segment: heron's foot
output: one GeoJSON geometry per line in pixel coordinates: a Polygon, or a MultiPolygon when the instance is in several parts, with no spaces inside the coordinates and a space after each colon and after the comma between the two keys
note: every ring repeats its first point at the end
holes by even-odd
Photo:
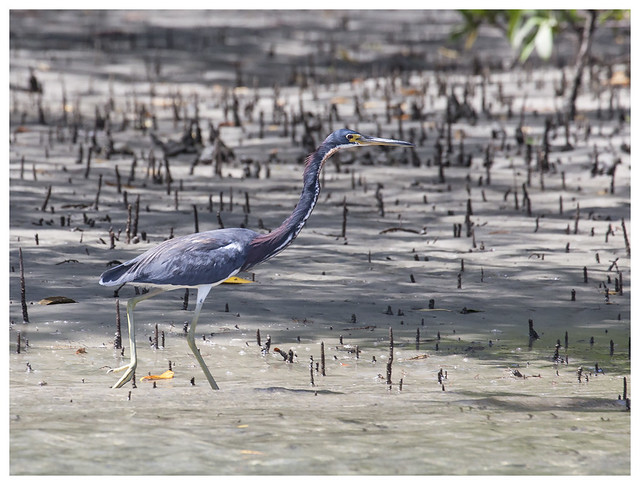
{"type": "Polygon", "coordinates": [[[111,368],[107,370],[107,373],[117,372],[121,372],[129,368],[130,366],[130,364],[129,364],[116,368],[111,368]]]}
{"type": "Polygon", "coordinates": [[[205,374],[210,385],[213,390],[219,390],[219,387],[214,379],[211,375],[210,372],[206,372],[205,374]]]}
{"type": "Polygon", "coordinates": [[[136,368],[136,364],[129,364],[129,365],[114,369],[107,372],[116,372],[125,371],[125,372],[115,385],[112,386],[112,388],[120,388],[125,384],[132,379],[134,373],[136,368]]]}
{"type": "MultiPolygon", "coordinates": [[[[202,369],[209,384],[213,390],[219,390],[219,387],[210,372],[208,368],[202,359],[201,355],[199,361],[200,362],[202,369]]],[[[199,350],[198,353],[199,355],[199,350]]]]}

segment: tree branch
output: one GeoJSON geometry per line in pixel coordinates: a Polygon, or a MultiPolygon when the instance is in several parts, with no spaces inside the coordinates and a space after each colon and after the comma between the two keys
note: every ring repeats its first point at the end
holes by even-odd
{"type": "Polygon", "coordinates": [[[582,80],[583,71],[588,61],[594,32],[595,32],[598,13],[594,10],[589,10],[589,15],[586,20],[583,32],[580,46],[575,65],[575,71],[571,89],[566,104],[566,111],[569,121],[573,121],[576,113],[576,101],[578,93],[582,80]]]}

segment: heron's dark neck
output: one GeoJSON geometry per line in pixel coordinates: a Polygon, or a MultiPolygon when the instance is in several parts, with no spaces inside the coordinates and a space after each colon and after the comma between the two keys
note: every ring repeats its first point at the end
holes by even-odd
{"type": "Polygon", "coordinates": [[[258,236],[251,242],[246,261],[242,269],[245,270],[277,254],[288,246],[292,242],[302,229],[316,204],[320,191],[319,175],[325,160],[329,158],[338,148],[327,151],[318,151],[307,158],[303,177],[303,188],[298,203],[290,216],[277,228],[268,234],[258,236]]]}

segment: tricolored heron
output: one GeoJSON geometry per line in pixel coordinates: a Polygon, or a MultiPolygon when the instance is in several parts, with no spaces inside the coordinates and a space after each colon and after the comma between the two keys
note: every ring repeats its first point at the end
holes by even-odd
{"type": "Polygon", "coordinates": [[[148,292],[132,298],[127,302],[127,312],[131,359],[129,364],[109,371],[114,372],[125,371],[123,375],[113,387],[119,388],[131,379],[137,365],[133,311],[138,303],[168,290],[183,288],[197,288],[197,299],[195,313],[187,334],[187,342],[212,388],[219,389],[195,343],[195,330],[204,301],[212,288],[233,276],[271,258],[286,248],[300,232],[316,204],[320,190],[319,174],[326,160],[338,151],[346,148],[376,145],[412,147],[410,142],[366,136],[349,129],[340,129],[329,135],[315,151],[307,157],[303,177],[303,187],[299,201],[292,213],[278,228],[267,234],[261,234],[245,228],[221,229],[197,233],[167,240],[133,259],[104,272],[100,279],[100,285],[113,286],[128,283],[156,288],[148,292]]]}

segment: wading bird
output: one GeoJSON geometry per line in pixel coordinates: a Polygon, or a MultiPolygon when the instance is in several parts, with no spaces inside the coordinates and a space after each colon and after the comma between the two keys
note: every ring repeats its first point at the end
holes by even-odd
{"type": "Polygon", "coordinates": [[[410,142],[366,136],[348,129],[340,129],[329,135],[316,151],[307,157],[303,177],[303,187],[299,201],[292,213],[279,227],[267,234],[261,234],[245,228],[221,229],[197,233],[167,240],[133,259],[104,272],[99,281],[101,285],[114,286],[127,283],[154,288],[148,292],[132,298],[127,302],[127,312],[131,359],[129,364],[108,372],[125,372],[113,387],[118,389],[131,379],[137,365],[133,311],[138,303],[166,291],[182,288],[197,288],[197,300],[194,317],[188,330],[187,343],[201,367],[211,387],[215,390],[219,388],[195,344],[195,330],[204,301],[211,289],[231,277],[271,258],[286,248],[292,242],[302,229],[316,204],[320,190],[319,174],[326,160],[340,150],[355,147],[378,145],[412,147],[410,142]]]}

